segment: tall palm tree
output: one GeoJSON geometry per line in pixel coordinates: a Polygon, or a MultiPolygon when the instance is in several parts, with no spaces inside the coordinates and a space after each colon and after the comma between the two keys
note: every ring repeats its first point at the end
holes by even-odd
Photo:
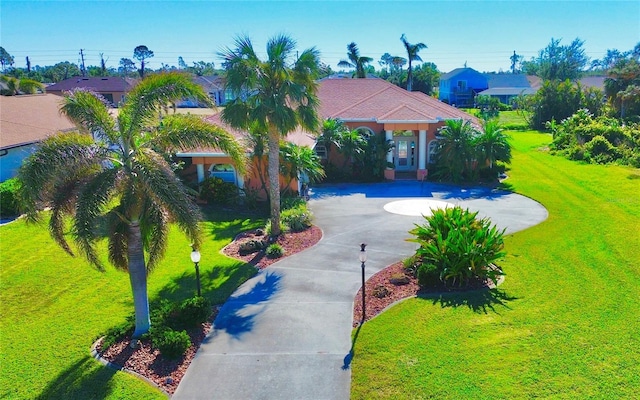
{"type": "Polygon", "coordinates": [[[347,52],[348,60],[341,60],[338,64],[339,67],[350,68],[355,68],[356,70],[355,76],[358,78],[366,78],[366,73],[365,68],[367,64],[373,61],[373,58],[364,56],[360,56],[359,50],[355,42],[351,42],[351,43],[347,45],[348,53],[347,52]]]}
{"type": "Polygon", "coordinates": [[[65,238],[65,217],[70,217],[72,225],[71,233],[79,251],[98,269],[104,269],[95,246],[101,237],[108,237],[108,260],[117,268],[128,272],[133,294],[135,313],[135,330],[133,336],[138,337],[150,329],[147,287],[147,275],[162,257],[167,245],[170,223],[175,222],[197,249],[201,242],[200,213],[188,193],[163,156],[163,152],[202,147],[215,147],[230,154],[240,171],[244,170],[243,151],[230,134],[194,116],[177,114],[158,119],[159,109],[167,103],[183,98],[195,98],[205,103],[210,101],[204,92],[186,76],[175,73],[150,76],[137,85],[128,95],[116,119],[112,117],[103,98],[91,91],[77,90],[65,96],[61,111],[76,124],[82,133],[59,134],[43,141],[35,153],[26,160],[18,174],[23,183],[21,195],[29,221],[38,219],[37,205],[43,204],[51,207],[49,227],[53,238],[66,252],[73,253],[65,238]],[[95,134],[97,142],[86,132],[95,134]]]}
{"type": "Polygon", "coordinates": [[[477,156],[477,160],[479,163],[478,167],[488,166],[491,170],[496,161],[502,161],[508,164],[511,160],[511,147],[509,143],[509,137],[504,133],[497,120],[487,120],[483,125],[483,131],[474,139],[474,144],[477,156]]]}
{"type": "Polygon", "coordinates": [[[472,126],[470,122],[459,119],[457,120],[446,120],[445,125],[439,131],[439,135],[438,146],[436,156],[436,165],[443,171],[445,179],[449,179],[456,183],[461,181],[465,174],[469,173],[472,165],[474,155],[473,146],[473,140],[477,133],[476,129],[472,126]]]}
{"type": "Polygon", "coordinates": [[[222,121],[235,128],[248,129],[254,124],[268,133],[268,158],[269,196],[271,216],[272,236],[280,235],[279,145],[281,138],[300,127],[314,133],[320,123],[317,114],[318,103],[316,78],[320,71],[319,52],[314,48],[304,50],[297,59],[293,59],[296,42],[286,35],[278,35],[267,42],[267,60],[263,61],[256,55],[249,37],[237,37],[234,49],[228,48],[218,54],[224,59],[227,72],[227,87],[237,95],[236,99],[228,103],[222,113],[222,121]]]}
{"type": "Polygon", "coordinates": [[[427,48],[427,46],[423,43],[412,44],[408,42],[404,34],[402,34],[401,38],[400,38],[404,45],[407,52],[408,64],[407,87],[407,91],[412,91],[412,61],[422,61],[421,57],[418,54],[419,51],[427,48]]]}
{"type": "Polygon", "coordinates": [[[306,176],[310,182],[315,182],[319,181],[326,176],[319,158],[310,147],[297,145],[293,143],[283,141],[280,146],[281,168],[281,173],[287,180],[284,190],[289,190],[292,180],[302,175],[306,176]]]}

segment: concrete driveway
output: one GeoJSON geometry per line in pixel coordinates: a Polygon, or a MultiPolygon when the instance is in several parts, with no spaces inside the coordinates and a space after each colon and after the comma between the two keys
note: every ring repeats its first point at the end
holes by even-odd
{"type": "Polygon", "coordinates": [[[315,215],[315,222],[323,231],[323,238],[316,246],[275,263],[242,285],[223,306],[214,324],[214,328],[203,343],[175,394],[173,399],[323,399],[332,400],[349,399],[351,374],[349,369],[354,296],[361,286],[361,270],[358,258],[361,242],[367,243],[366,273],[369,277],[386,266],[413,254],[417,244],[405,241],[414,224],[424,222],[421,211],[429,212],[429,206],[441,202],[462,206],[490,218],[499,227],[513,233],[544,221],[548,215],[545,207],[530,199],[516,194],[484,188],[467,188],[409,181],[398,181],[390,183],[359,185],[349,184],[317,187],[313,191],[309,204],[315,215]]]}

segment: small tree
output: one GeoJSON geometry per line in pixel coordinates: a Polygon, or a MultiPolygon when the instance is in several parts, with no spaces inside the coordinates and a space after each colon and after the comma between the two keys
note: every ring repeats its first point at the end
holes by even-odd
{"type": "Polygon", "coordinates": [[[280,169],[281,173],[287,180],[284,191],[289,190],[293,180],[302,176],[306,176],[310,182],[316,182],[325,177],[325,173],[319,158],[311,148],[307,146],[300,146],[290,142],[282,142],[280,146],[280,169]]]}
{"type": "Polygon", "coordinates": [[[145,72],[145,60],[154,57],[154,53],[150,50],[144,45],[139,45],[134,50],[133,57],[140,61],[140,66],[139,73],[141,78],[144,78],[145,72]]]}
{"type": "Polygon", "coordinates": [[[2,67],[3,72],[5,71],[7,66],[12,66],[14,63],[14,57],[9,54],[3,47],[0,47],[0,64],[2,67]]]}
{"type": "Polygon", "coordinates": [[[364,56],[361,56],[358,48],[356,42],[352,42],[347,46],[348,54],[347,52],[348,60],[341,60],[338,64],[339,67],[351,68],[355,68],[355,77],[360,78],[366,78],[366,66],[373,61],[373,58],[364,56]]]}

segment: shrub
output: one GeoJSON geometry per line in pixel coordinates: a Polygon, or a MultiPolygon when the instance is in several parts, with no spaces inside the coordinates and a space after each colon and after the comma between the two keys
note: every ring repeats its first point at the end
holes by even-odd
{"type": "Polygon", "coordinates": [[[238,199],[239,194],[238,187],[233,183],[224,181],[218,177],[209,177],[202,182],[200,188],[200,198],[209,202],[217,204],[228,205],[234,204],[238,199]]]}
{"type": "Polygon", "coordinates": [[[176,359],[181,357],[191,345],[191,341],[189,336],[185,330],[177,331],[170,329],[157,329],[152,332],[151,338],[153,347],[157,348],[163,356],[169,359],[176,359]]]}
{"type": "Polygon", "coordinates": [[[487,218],[477,219],[477,213],[457,207],[435,210],[431,216],[425,217],[427,223],[423,225],[418,225],[408,233],[416,237],[407,240],[417,242],[420,246],[416,252],[416,256],[419,260],[417,275],[419,284],[423,286],[433,285],[439,281],[447,285],[456,285],[463,286],[474,281],[490,279],[495,283],[502,271],[491,264],[505,255],[503,238],[504,230],[500,231],[487,218]]]}
{"type": "Polygon", "coordinates": [[[206,322],[212,313],[212,307],[211,303],[207,298],[200,296],[194,296],[196,297],[189,298],[181,302],[177,308],[177,315],[174,327],[192,328],[206,322]]]}
{"type": "Polygon", "coordinates": [[[20,188],[20,181],[16,178],[12,178],[0,183],[0,216],[14,216],[19,214],[19,205],[18,200],[17,193],[20,188]]]}
{"type": "Polygon", "coordinates": [[[276,243],[272,243],[274,244],[269,245],[266,250],[266,254],[268,258],[279,258],[283,256],[284,254],[284,250],[283,248],[280,244],[276,243]]]}
{"type": "Polygon", "coordinates": [[[281,211],[285,211],[291,209],[295,209],[301,207],[305,207],[306,209],[306,202],[304,198],[295,196],[296,197],[283,196],[281,199],[281,211]]]}
{"type": "Polygon", "coordinates": [[[305,203],[304,205],[294,208],[286,210],[281,213],[281,217],[282,221],[288,228],[292,232],[299,232],[308,229],[312,224],[312,214],[307,207],[305,203]]]}
{"type": "MultiPolygon", "coordinates": [[[[272,231],[271,222],[269,219],[266,224],[264,230],[267,235],[270,236],[272,235],[272,231]]],[[[287,231],[287,227],[281,219],[280,224],[280,230],[281,232],[285,232],[287,231]]]]}

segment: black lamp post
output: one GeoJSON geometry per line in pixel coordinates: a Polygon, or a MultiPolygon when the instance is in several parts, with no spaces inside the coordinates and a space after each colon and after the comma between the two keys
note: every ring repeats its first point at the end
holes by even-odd
{"type": "Polygon", "coordinates": [[[199,262],[201,258],[201,255],[199,251],[192,247],[192,251],[190,257],[191,257],[191,261],[194,262],[195,266],[196,275],[197,289],[197,296],[201,296],[200,274],[199,269],[199,262]]]}
{"type": "Polygon", "coordinates": [[[360,244],[361,250],[360,249],[359,259],[361,263],[362,279],[362,318],[361,323],[364,323],[366,316],[366,308],[365,297],[366,299],[365,290],[365,263],[367,259],[366,248],[367,244],[364,243],[360,244]]]}

